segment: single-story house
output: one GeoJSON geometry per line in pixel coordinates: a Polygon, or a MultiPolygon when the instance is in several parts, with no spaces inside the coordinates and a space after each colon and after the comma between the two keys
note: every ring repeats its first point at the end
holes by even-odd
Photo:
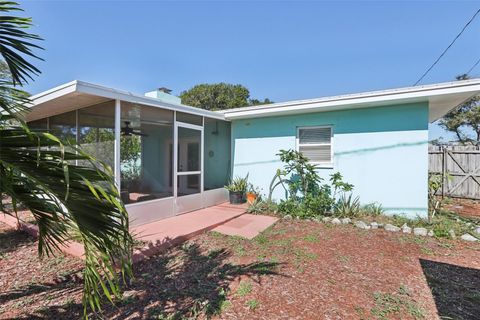
{"type": "MultiPolygon", "coordinates": [[[[166,87],[141,95],[80,81],[73,81],[33,96],[31,110],[26,119],[32,128],[46,130],[80,145],[88,152],[112,167],[117,184],[133,225],[138,225],[224,202],[229,198],[224,187],[232,176],[249,176],[249,181],[268,194],[271,179],[282,164],[276,154],[282,149],[298,149],[319,167],[320,174],[327,179],[332,172],[341,172],[345,181],[354,184],[354,194],[359,196],[363,204],[377,202],[389,213],[427,216],[428,146],[428,125],[471,97],[480,93],[480,79],[469,80],[288,102],[226,110],[214,112],[183,105],[166,87]]],[[[284,195],[279,189],[273,196],[278,200],[284,195]]]]}

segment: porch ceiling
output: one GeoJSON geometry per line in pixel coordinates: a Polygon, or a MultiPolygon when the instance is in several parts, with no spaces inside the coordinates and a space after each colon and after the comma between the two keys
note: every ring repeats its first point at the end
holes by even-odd
{"type": "Polygon", "coordinates": [[[110,100],[109,98],[76,92],[71,92],[66,94],[47,101],[36,104],[32,107],[30,112],[26,115],[26,120],[29,121],[35,120],[55,115],[72,111],[78,109],[110,100]]]}
{"type": "Polygon", "coordinates": [[[185,105],[168,103],[158,99],[136,94],[81,81],[75,80],[31,97],[32,103],[30,111],[25,117],[27,121],[31,121],[67,112],[92,105],[110,100],[118,100],[135,104],[138,104],[170,110],[183,112],[216,119],[225,120],[225,116],[223,114],[185,105]]]}

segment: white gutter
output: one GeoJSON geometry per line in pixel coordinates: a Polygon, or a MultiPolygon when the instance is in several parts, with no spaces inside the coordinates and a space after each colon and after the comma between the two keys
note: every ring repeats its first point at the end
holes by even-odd
{"type": "MultiPolygon", "coordinates": [[[[294,114],[299,113],[318,112],[368,107],[406,102],[416,102],[425,101],[432,102],[432,98],[445,96],[450,99],[449,95],[457,95],[459,99],[465,96],[467,98],[480,93],[480,79],[471,79],[437,84],[377,91],[345,95],[336,96],[313,99],[291,101],[266,105],[255,106],[224,110],[220,111],[228,120],[247,118],[294,114]]],[[[457,105],[467,99],[464,97],[457,105]]],[[[456,105],[451,106],[453,109],[456,105]]]]}

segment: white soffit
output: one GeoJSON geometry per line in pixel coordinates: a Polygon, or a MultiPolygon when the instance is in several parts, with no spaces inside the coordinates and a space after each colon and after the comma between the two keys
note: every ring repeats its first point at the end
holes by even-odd
{"type": "Polygon", "coordinates": [[[429,121],[432,122],[440,118],[449,111],[471,97],[480,93],[480,79],[466,80],[412,87],[394,89],[336,96],[314,99],[293,101],[257,106],[239,108],[220,111],[229,120],[294,114],[363,108],[381,106],[396,105],[406,103],[425,102],[429,102],[429,121]]]}
{"type": "Polygon", "coordinates": [[[107,101],[116,99],[127,102],[177,111],[224,120],[225,118],[223,114],[189,106],[166,103],[158,99],[152,98],[102,86],[82,81],[75,80],[70,82],[30,97],[32,104],[29,112],[26,116],[26,121],[31,121],[67,112],[107,101]]]}

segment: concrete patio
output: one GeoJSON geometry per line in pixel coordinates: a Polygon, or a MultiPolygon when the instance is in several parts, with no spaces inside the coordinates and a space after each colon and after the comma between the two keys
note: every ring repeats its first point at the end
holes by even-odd
{"type": "Polygon", "coordinates": [[[145,247],[135,250],[133,257],[134,262],[139,261],[147,257],[167,249],[172,246],[176,245],[204,232],[212,230],[228,235],[233,235],[251,239],[277,221],[274,217],[246,214],[247,205],[233,205],[228,203],[224,203],[219,205],[194,211],[173,217],[146,224],[132,228],[132,233],[136,239],[145,242],[145,247]]]}
{"type": "MultiPolygon", "coordinates": [[[[279,219],[268,216],[246,214],[247,205],[234,205],[227,203],[222,204],[194,211],[131,228],[131,232],[135,239],[144,244],[144,246],[136,247],[133,254],[133,261],[137,262],[179,244],[204,232],[212,230],[227,235],[244,237],[250,240],[275,223],[279,219]]],[[[5,215],[0,215],[0,221],[17,229],[20,229],[38,238],[38,226],[23,221],[19,221],[13,217],[5,215]]],[[[64,253],[81,258],[83,259],[84,251],[83,246],[79,243],[73,241],[59,247],[64,253]]]]}

